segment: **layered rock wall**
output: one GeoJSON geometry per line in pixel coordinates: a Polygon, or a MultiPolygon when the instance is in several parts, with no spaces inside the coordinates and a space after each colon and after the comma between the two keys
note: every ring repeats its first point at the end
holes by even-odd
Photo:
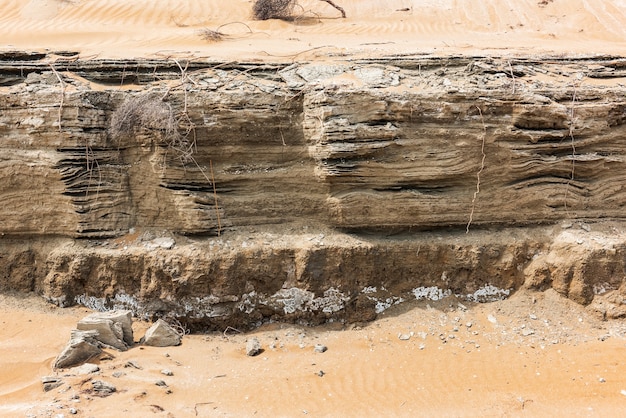
{"type": "Polygon", "coordinates": [[[623,59],[614,57],[529,59],[442,58],[420,57],[369,61],[282,65],[145,60],[136,62],[56,60],[44,55],[6,54],[0,62],[0,242],[4,289],[37,290],[61,305],[92,301],[103,309],[122,300],[139,313],[172,312],[201,324],[250,323],[269,318],[365,319],[411,294],[471,295],[480,291],[502,296],[524,285],[540,288],[556,283],[561,292],[589,305],[595,299],[597,283],[617,293],[625,275],[619,238],[611,247],[595,272],[605,272],[610,278],[581,273],[578,279],[541,256],[555,249],[554,236],[531,227],[558,222],[623,220],[626,139],[623,59]],[[512,231],[494,233],[499,242],[480,229],[531,226],[520,241],[506,242],[512,231]],[[156,235],[177,238],[174,250],[149,244],[156,235]],[[288,242],[276,244],[284,234],[288,242]]]}

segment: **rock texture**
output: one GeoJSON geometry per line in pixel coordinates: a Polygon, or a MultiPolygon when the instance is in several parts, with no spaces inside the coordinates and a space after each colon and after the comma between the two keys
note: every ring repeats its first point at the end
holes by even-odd
{"type": "Polygon", "coordinates": [[[97,332],[96,340],[110,347],[123,351],[127,350],[133,344],[132,317],[131,311],[120,311],[96,312],[80,320],[77,325],[77,329],[83,331],[93,330],[97,332]]]}
{"type": "Polygon", "coordinates": [[[66,346],[54,362],[54,368],[69,368],[79,365],[96,356],[102,353],[101,345],[97,339],[98,332],[94,330],[87,331],[73,330],[71,336],[70,340],[66,346]]]}
{"type": "Polygon", "coordinates": [[[0,55],[0,234],[0,288],[39,292],[61,306],[80,303],[99,309],[124,308],[149,317],[173,314],[193,327],[253,326],[269,318],[317,323],[332,318],[350,321],[365,320],[404,300],[455,295],[474,302],[503,297],[521,286],[543,289],[550,287],[609,316],[620,316],[624,273],[622,224],[624,217],[626,89],[623,85],[626,61],[619,57],[553,57],[505,59],[473,57],[413,57],[287,65],[198,62],[77,60],[51,63],[44,54],[0,55]],[[602,219],[616,223],[590,231],[576,227],[579,219],[591,224],[602,219]],[[603,243],[589,252],[586,246],[591,238],[603,243]],[[561,259],[570,248],[581,257],[561,259]]]}
{"type": "Polygon", "coordinates": [[[147,331],[142,341],[144,345],[160,347],[176,346],[181,344],[182,337],[173,327],[163,320],[159,318],[147,331]]]}

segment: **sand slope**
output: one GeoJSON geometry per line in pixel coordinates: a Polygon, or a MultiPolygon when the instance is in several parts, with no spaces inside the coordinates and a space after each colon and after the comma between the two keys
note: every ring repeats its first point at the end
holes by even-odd
{"type": "Polygon", "coordinates": [[[346,10],[348,19],[341,19],[337,11],[324,2],[303,0],[296,9],[297,18],[294,22],[250,20],[252,2],[244,0],[225,1],[217,0],[138,0],[130,2],[121,0],[0,0],[0,50],[68,50],[80,52],[83,56],[114,57],[132,57],[162,55],[205,56],[218,59],[257,60],[287,60],[331,56],[386,55],[396,53],[455,53],[474,54],[478,51],[496,51],[500,54],[513,53],[621,53],[624,49],[626,36],[626,2],[622,0],[553,0],[544,5],[538,0],[343,0],[339,2],[346,10]],[[227,40],[212,43],[201,39],[200,31],[207,28],[229,35],[227,40]]]}

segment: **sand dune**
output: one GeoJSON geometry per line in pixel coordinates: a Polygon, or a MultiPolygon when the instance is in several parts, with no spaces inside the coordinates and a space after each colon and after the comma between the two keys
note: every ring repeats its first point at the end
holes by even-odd
{"type": "Polygon", "coordinates": [[[273,21],[258,22],[251,19],[251,1],[189,0],[139,0],[131,2],[119,0],[32,0],[25,2],[14,0],[0,0],[0,50],[74,50],[85,56],[114,57],[140,57],[169,52],[217,59],[260,60],[293,59],[294,55],[313,48],[341,50],[343,55],[408,53],[475,53],[481,51],[497,50],[501,53],[619,53],[624,50],[626,36],[626,2],[619,0],[555,0],[542,4],[536,0],[344,0],[340,2],[349,17],[341,20],[337,11],[326,3],[313,0],[303,0],[295,10],[296,18],[293,22],[273,21]],[[202,40],[199,33],[204,27],[231,35],[226,41],[213,43],[202,40]]]}

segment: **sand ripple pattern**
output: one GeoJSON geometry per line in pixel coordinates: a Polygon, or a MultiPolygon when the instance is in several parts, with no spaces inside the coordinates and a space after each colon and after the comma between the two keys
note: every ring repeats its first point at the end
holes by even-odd
{"type": "Polygon", "coordinates": [[[319,0],[300,0],[301,8],[295,9],[310,17],[317,15],[323,17],[322,21],[299,25],[293,23],[276,21],[259,22],[251,20],[251,1],[197,0],[0,0],[0,49],[57,49],[78,50],[102,55],[147,56],[159,51],[193,51],[205,55],[231,57],[237,54],[252,56],[287,56],[295,51],[300,52],[305,48],[332,47],[360,49],[361,45],[385,44],[394,46],[394,52],[415,49],[448,46],[463,48],[561,48],[591,52],[602,50],[622,51],[626,33],[626,0],[555,0],[542,7],[537,0],[339,0],[349,19],[339,19],[337,10],[319,0]],[[244,25],[227,26],[224,30],[236,38],[220,44],[210,44],[199,39],[198,30],[202,28],[216,28],[231,22],[243,22],[256,33],[250,35],[244,25]],[[546,40],[559,47],[546,46],[546,40]]]}

